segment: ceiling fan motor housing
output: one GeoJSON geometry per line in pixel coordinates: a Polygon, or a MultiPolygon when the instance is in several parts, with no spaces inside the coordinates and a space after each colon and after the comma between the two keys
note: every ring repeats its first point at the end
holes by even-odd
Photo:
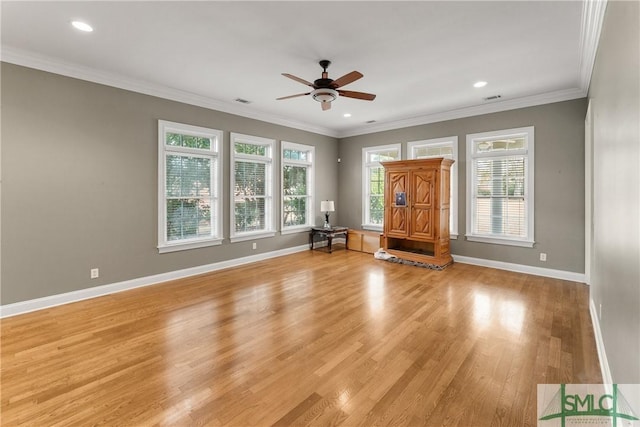
{"type": "Polygon", "coordinates": [[[331,84],[335,81],[333,79],[325,78],[319,78],[321,79],[316,79],[314,82],[314,86],[317,88],[332,88],[331,84]]]}

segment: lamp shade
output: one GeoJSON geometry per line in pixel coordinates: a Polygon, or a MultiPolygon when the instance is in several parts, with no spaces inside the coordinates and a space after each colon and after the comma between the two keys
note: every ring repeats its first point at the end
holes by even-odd
{"type": "Polygon", "coordinates": [[[334,201],[321,201],[321,212],[335,212],[334,201]]]}

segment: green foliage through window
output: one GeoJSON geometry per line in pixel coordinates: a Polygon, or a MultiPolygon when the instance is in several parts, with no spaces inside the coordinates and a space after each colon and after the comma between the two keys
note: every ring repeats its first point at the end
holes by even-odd
{"type": "Polygon", "coordinates": [[[166,144],[170,146],[174,146],[191,148],[202,149],[211,149],[211,140],[210,138],[174,133],[166,133],[166,144]]]}
{"type": "Polygon", "coordinates": [[[266,156],[267,152],[267,147],[263,145],[247,143],[239,142],[235,142],[234,149],[236,154],[242,154],[262,156],[266,156]]]}
{"type": "Polygon", "coordinates": [[[284,226],[288,226],[303,225],[307,223],[307,168],[303,166],[297,166],[285,165],[283,168],[283,222],[284,226]]]}

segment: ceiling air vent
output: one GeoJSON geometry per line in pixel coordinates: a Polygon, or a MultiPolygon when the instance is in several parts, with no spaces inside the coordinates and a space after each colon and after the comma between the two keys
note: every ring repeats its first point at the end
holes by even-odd
{"type": "Polygon", "coordinates": [[[370,120],[368,121],[364,122],[367,124],[375,123],[377,121],[375,120],[370,120]]]}
{"type": "Polygon", "coordinates": [[[240,98],[236,98],[235,101],[243,104],[250,104],[251,102],[251,101],[244,99],[240,98]]]}
{"type": "Polygon", "coordinates": [[[486,101],[489,101],[496,100],[501,98],[501,95],[493,95],[495,96],[489,96],[491,97],[482,98],[486,101]]]}

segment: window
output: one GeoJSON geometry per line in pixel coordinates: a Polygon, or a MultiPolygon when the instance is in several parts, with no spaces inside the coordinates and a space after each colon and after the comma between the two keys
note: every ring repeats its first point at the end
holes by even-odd
{"type": "Polygon", "coordinates": [[[158,124],[159,128],[158,173],[158,249],[161,253],[195,248],[220,244],[222,240],[221,213],[221,166],[220,162],[222,139],[222,131],[159,120],[158,124]]]}
{"type": "Polygon", "coordinates": [[[533,247],[534,240],[534,127],[526,127],[494,132],[467,135],[467,240],[527,247],[533,247]]]}
{"type": "Polygon", "coordinates": [[[458,235],[458,217],[457,212],[458,190],[458,136],[409,142],[408,147],[409,159],[424,159],[440,157],[451,159],[455,161],[451,168],[450,203],[450,237],[455,240],[458,235]]]}
{"type": "Polygon", "coordinates": [[[401,156],[401,144],[393,144],[391,145],[372,147],[367,147],[363,148],[363,220],[362,228],[371,230],[382,231],[383,227],[384,207],[384,169],[379,162],[400,160],[401,156]]]}
{"type": "Polygon", "coordinates": [[[231,191],[233,199],[231,206],[231,241],[238,241],[275,235],[273,220],[273,171],[272,162],[275,140],[231,133],[231,191]]]}
{"type": "Polygon", "coordinates": [[[281,178],[282,188],[282,210],[281,214],[282,222],[281,232],[283,233],[307,230],[313,225],[313,165],[315,149],[311,146],[297,144],[283,141],[281,151],[282,174],[281,178]]]}

